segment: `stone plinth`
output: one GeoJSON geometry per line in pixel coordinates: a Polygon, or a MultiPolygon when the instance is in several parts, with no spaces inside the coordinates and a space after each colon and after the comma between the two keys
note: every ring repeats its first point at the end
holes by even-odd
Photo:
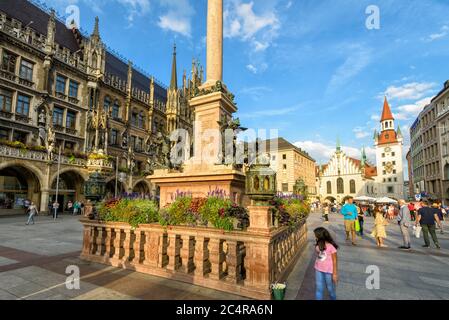
{"type": "Polygon", "coordinates": [[[272,207],[268,206],[248,206],[248,208],[250,219],[250,226],[248,230],[250,232],[264,234],[270,234],[275,228],[273,224],[272,213],[271,211],[272,207]]]}
{"type": "Polygon", "coordinates": [[[215,166],[191,165],[186,167],[185,172],[173,173],[168,170],[156,170],[153,176],[149,177],[160,189],[160,206],[163,207],[173,202],[177,192],[190,193],[193,197],[206,198],[209,192],[217,190],[224,190],[228,196],[240,205],[244,205],[247,201],[244,196],[245,184],[245,176],[241,171],[233,170],[225,166],[215,166]]]}

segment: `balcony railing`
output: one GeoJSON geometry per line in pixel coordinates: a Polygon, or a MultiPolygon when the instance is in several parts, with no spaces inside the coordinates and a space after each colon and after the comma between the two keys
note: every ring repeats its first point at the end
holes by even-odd
{"type": "Polygon", "coordinates": [[[77,130],[74,128],[66,128],[65,132],[68,134],[72,135],[76,135],[77,134],[77,130]]]}
{"type": "Polygon", "coordinates": [[[14,114],[8,111],[4,111],[0,110],[0,117],[8,119],[12,119],[13,115],[14,114]]]}
{"type": "Polygon", "coordinates": [[[28,124],[31,122],[31,117],[30,119],[27,115],[15,114],[15,119],[16,121],[28,124]]]}
{"type": "Polygon", "coordinates": [[[69,95],[68,100],[70,103],[78,105],[79,104],[79,100],[75,97],[70,97],[69,95]]]}

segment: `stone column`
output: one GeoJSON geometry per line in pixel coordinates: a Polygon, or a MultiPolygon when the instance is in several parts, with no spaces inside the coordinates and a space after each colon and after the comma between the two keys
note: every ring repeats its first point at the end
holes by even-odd
{"type": "Polygon", "coordinates": [[[48,211],[49,195],[49,191],[47,190],[42,190],[41,192],[40,209],[39,207],[41,214],[42,212],[46,212],[48,211]]]}
{"type": "Polygon", "coordinates": [[[206,85],[212,85],[219,81],[223,81],[223,9],[223,0],[208,0],[207,32],[207,78],[206,85]]]}

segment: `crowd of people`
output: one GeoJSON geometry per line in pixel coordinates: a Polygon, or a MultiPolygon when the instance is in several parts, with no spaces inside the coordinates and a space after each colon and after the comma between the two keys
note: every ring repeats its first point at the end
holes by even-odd
{"type": "MultiPolygon", "coordinates": [[[[348,198],[345,204],[341,206],[337,204],[317,204],[311,209],[322,210],[324,223],[329,225],[329,215],[334,212],[343,215],[346,237],[346,241],[351,241],[352,245],[356,246],[356,235],[364,237],[364,226],[365,218],[373,216],[374,224],[371,236],[375,238],[377,246],[381,248],[387,247],[385,240],[387,236],[387,226],[397,224],[401,232],[403,243],[398,249],[405,250],[411,250],[411,235],[412,231],[419,239],[422,230],[424,242],[423,248],[431,248],[430,237],[437,249],[441,249],[437,235],[437,228],[444,234],[443,221],[448,217],[448,210],[438,201],[432,202],[425,200],[414,203],[408,203],[404,200],[399,200],[397,205],[391,204],[370,204],[354,203],[354,198],[348,198]]],[[[337,252],[339,247],[334,240],[327,229],[322,226],[314,230],[316,241],[315,279],[316,283],[316,299],[322,301],[326,288],[331,299],[336,301],[336,287],[338,280],[337,252]]]]}

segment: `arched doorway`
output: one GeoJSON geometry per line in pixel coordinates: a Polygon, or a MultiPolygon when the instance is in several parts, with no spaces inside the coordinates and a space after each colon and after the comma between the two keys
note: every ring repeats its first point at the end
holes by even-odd
{"type": "Polygon", "coordinates": [[[56,200],[56,189],[58,189],[58,194],[59,212],[65,211],[67,207],[67,204],[70,200],[73,204],[76,201],[84,201],[84,186],[85,180],[83,176],[78,172],[71,170],[63,172],[59,174],[59,185],[57,185],[58,182],[57,175],[53,176],[50,191],[50,197],[49,206],[56,200]]]}
{"type": "Polygon", "coordinates": [[[8,166],[7,164],[2,168],[0,170],[0,214],[10,214],[23,213],[26,205],[30,202],[34,202],[37,207],[40,208],[41,188],[41,182],[37,173],[35,173],[30,169],[24,166],[18,165],[14,165],[8,166]]]}
{"type": "Polygon", "coordinates": [[[150,196],[151,192],[151,190],[149,184],[145,181],[140,181],[136,183],[133,189],[133,193],[139,194],[142,198],[147,198],[150,196]]]}
{"type": "MultiPolygon", "coordinates": [[[[106,187],[106,198],[109,199],[115,197],[116,183],[115,178],[107,182],[106,187]]],[[[118,190],[117,195],[119,196],[125,193],[127,190],[126,186],[121,182],[119,181],[117,181],[117,188],[118,190]]]]}

